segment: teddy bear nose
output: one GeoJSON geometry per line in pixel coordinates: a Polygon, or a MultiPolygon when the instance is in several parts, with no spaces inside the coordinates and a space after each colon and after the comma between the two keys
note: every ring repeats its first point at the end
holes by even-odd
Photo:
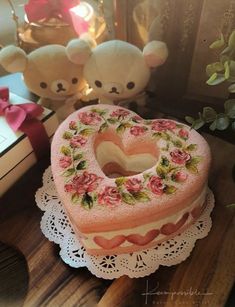
{"type": "Polygon", "coordinates": [[[104,90],[108,93],[121,94],[123,91],[123,86],[121,84],[115,83],[108,83],[104,85],[104,90]]]}
{"type": "Polygon", "coordinates": [[[60,80],[56,80],[52,82],[51,86],[51,90],[52,92],[57,94],[60,95],[64,95],[69,89],[69,84],[66,80],[62,80],[62,79],[60,80]]]}

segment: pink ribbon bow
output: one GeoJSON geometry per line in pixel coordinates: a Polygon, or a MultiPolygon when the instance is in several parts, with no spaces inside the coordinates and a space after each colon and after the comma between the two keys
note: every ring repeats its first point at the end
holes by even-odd
{"type": "Polygon", "coordinates": [[[80,0],[29,0],[28,4],[24,6],[26,14],[28,18],[29,22],[37,22],[41,20],[48,20],[51,18],[55,17],[63,20],[66,22],[70,23],[71,21],[71,17],[69,11],[71,8],[79,4],[80,0]]]}
{"type": "Polygon", "coordinates": [[[41,158],[49,148],[49,140],[43,124],[36,118],[44,112],[42,106],[36,104],[31,102],[23,104],[10,104],[9,99],[9,89],[6,87],[0,87],[0,116],[4,116],[7,122],[14,132],[19,130],[25,133],[28,137],[37,157],[37,158],[41,158]]]}

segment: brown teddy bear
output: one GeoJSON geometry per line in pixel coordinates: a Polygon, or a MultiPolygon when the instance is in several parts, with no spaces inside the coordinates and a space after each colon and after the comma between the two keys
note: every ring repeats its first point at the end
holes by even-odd
{"type": "Polygon", "coordinates": [[[24,81],[29,90],[41,97],[39,103],[57,112],[58,119],[62,120],[75,110],[75,103],[84,96],[87,89],[87,84],[83,76],[83,66],[81,65],[72,63],[69,59],[66,53],[66,47],[59,45],[49,45],[38,48],[27,55],[21,48],[14,46],[7,46],[0,51],[0,63],[6,71],[13,73],[16,72],[22,72],[24,81]]]}

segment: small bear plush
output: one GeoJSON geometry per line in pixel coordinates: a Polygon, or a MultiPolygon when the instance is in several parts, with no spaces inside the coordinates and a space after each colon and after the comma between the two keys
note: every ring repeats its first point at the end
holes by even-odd
{"type": "Polygon", "coordinates": [[[66,51],[70,60],[77,64],[84,65],[84,76],[93,91],[94,96],[98,97],[100,103],[115,104],[125,105],[129,102],[143,98],[143,94],[151,75],[151,68],[159,66],[163,64],[167,58],[168,54],[168,50],[166,44],[160,41],[154,41],[150,42],[144,47],[143,52],[135,46],[129,43],[123,41],[117,40],[108,41],[101,44],[94,48],[92,48],[85,42],[81,39],[76,39],[69,42],[66,51]]]}
{"type": "Polygon", "coordinates": [[[48,46],[41,47],[33,51],[28,56],[21,48],[14,46],[8,46],[3,48],[0,52],[0,64],[9,72],[22,72],[24,81],[29,90],[41,97],[39,103],[46,107],[56,111],[59,120],[63,120],[71,113],[75,110],[74,104],[84,95],[87,88],[87,84],[83,76],[83,67],[70,61],[66,53],[66,47],[59,45],[46,45],[48,46]]]}

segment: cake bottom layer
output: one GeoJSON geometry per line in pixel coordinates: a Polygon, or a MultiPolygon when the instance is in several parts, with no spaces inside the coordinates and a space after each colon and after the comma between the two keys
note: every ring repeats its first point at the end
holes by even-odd
{"type": "Polygon", "coordinates": [[[187,229],[202,213],[206,205],[205,198],[206,200],[207,186],[205,186],[203,190],[197,198],[190,204],[176,214],[171,215],[157,221],[131,228],[113,231],[90,233],[80,233],[75,226],[74,230],[81,242],[81,243],[86,249],[89,254],[96,255],[109,255],[129,253],[153,247],[162,242],[170,239],[187,229]]]}

